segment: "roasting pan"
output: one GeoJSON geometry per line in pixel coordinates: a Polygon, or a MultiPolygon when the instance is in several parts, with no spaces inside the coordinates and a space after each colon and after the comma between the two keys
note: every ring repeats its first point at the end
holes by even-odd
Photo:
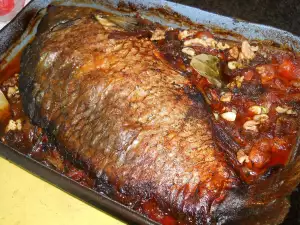
{"type": "MultiPolygon", "coordinates": [[[[202,24],[213,27],[220,27],[224,29],[233,31],[251,39],[265,39],[274,41],[280,44],[287,45],[295,50],[300,52],[300,38],[288,32],[268,26],[250,23],[223,16],[187,6],[162,0],[127,0],[123,1],[115,0],[108,0],[104,1],[98,0],[69,0],[53,3],[67,5],[87,6],[120,13],[130,14],[129,10],[114,11],[120,2],[124,8],[128,4],[128,8],[141,11],[144,16],[151,20],[176,27],[186,27],[193,26],[193,22],[202,24]],[[175,15],[172,21],[163,15],[159,15],[163,8],[170,15],[175,15]],[[178,15],[182,15],[189,19],[184,19],[178,15]],[[177,13],[170,13],[172,11],[177,13]]],[[[109,198],[79,184],[65,176],[37,161],[5,145],[0,142],[0,156],[7,159],[67,192],[84,201],[122,220],[131,224],[157,224],[157,223],[109,198]]],[[[46,7],[54,1],[49,0],[32,0],[0,33],[0,77],[1,71],[9,62],[33,37],[35,30],[35,24],[31,24],[27,30],[29,22],[39,11],[41,15],[44,13],[40,10],[46,7]]],[[[290,218],[283,224],[299,224],[300,216],[298,214],[297,218],[290,218]]],[[[297,197],[293,199],[300,199],[297,192],[297,197]]],[[[297,205],[299,211],[299,201],[297,205]]],[[[36,23],[38,23],[38,17],[36,23]]]]}

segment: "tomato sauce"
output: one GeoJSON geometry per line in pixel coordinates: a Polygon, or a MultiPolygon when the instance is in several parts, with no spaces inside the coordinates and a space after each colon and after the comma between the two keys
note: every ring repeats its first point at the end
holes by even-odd
{"type": "Polygon", "coordinates": [[[155,42],[160,52],[159,57],[190,78],[191,83],[202,93],[215,118],[213,122],[219,124],[225,131],[231,135],[235,142],[239,144],[241,152],[237,152],[237,161],[239,161],[241,177],[250,184],[273,167],[284,166],[288,163],[289,157],[296,142],[296,137],[299,125],[300,93],[300,60],[294,53],[282,51],[263,51],[264,47],[257,43],[253,46],[247,41],[222,41],[210,31],[192,32],[188,36],[186,30],[182,40],[181,31],[177,31],[179,34],[178,38],[169,39],[166,33],[166,39],[155,42]],[[216,86],[194,68],[191,63],[193,58],[201,53],[219,57],[219,70],[224,84],[222,88],[216,86]],[[165,50],[167,45],[169,50],[167,58],[165,50]],[[190,49],[184,51],[186,47],[190,49]]]}

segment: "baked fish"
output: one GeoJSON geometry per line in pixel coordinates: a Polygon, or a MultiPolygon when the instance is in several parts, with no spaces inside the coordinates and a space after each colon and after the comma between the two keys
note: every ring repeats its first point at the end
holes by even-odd
{"type": "MultiPolygon", "coordinates": [[[[197,88],[190,78],[181,72],[186,68],[176,68],[166,61],[168,50],[157,46],[161,40],[160,32],[166,28],[156,24],[143,23],[143,19],[115,16],[91,9],[75,7],[51,6],[40,24],[35,38],[23,53],[21,62],[20,89],[24,110],[34,124],[39,125],[52,136],[64,155],[87,170],[97,178],[97,190],[135,209],[151,201],[163,215],[171,215],[174,224],[280,224],[290,208],[287,198],[300,181],[299,159],[295,149],[293,158],[280,168],[267,171],[248,183],[242,174],[241,163],[236,154],[242,147],[213,115],[208,97],[197,88]]],[[[193,58],[194,64],[206,62],[208,52],[203,50],[206,56],[193,58]]],[[[208,81],[213,84],[218,81],[217,89],[224,86],[218,77],[208,81]]],[[[203,47],[200,42],[191,41],[185,44],[185,48],[197,45],[203,47]]],[[[195,57],[195,52],[184,49],[188,56],[195,57]]],[[[153,218],[164,224],[169,224],[161,217],[153,218]]],[[[181,32],[181,40],[188,37],[187,33],[181,32]]],[[[211,66],[205,71],[216,71],[211,66]]],[[[246,157],[244,161],[250,160],[246,157]]]]}

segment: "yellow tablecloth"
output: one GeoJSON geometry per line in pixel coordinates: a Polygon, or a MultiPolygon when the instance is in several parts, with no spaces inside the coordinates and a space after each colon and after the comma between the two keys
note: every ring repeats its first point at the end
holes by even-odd
{"type": "Polygon", "coordinates": [[[40,179],[4,159],[0,157],[0,225],[83,225],[121,225],[123,223],[98,210],[75,198],[40,179]]]}

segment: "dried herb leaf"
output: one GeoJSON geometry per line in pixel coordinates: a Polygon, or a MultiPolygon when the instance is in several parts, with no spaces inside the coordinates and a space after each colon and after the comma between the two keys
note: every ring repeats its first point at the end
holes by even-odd
{"type": "Polygon", "coordinates": [[[201,54],[193,57],[190,63],[190,64],[201,76],[205,77],[213,84],[220,88],[223,86],[219,69],[219,59],[218,57],[206,54],[201,54]]]}
{"type": "Polygon", "coordinates": [[[117,27],[122,28],[125,30],[130,31],[135,30],[138,24],[138,20],[136,18],[130,17],[120,16],[112,15],[114,16],[106,15],[108,16],[95,15],[95,17],[98,21],[98,22],[104,26],[109,27],[117,27]]]}

